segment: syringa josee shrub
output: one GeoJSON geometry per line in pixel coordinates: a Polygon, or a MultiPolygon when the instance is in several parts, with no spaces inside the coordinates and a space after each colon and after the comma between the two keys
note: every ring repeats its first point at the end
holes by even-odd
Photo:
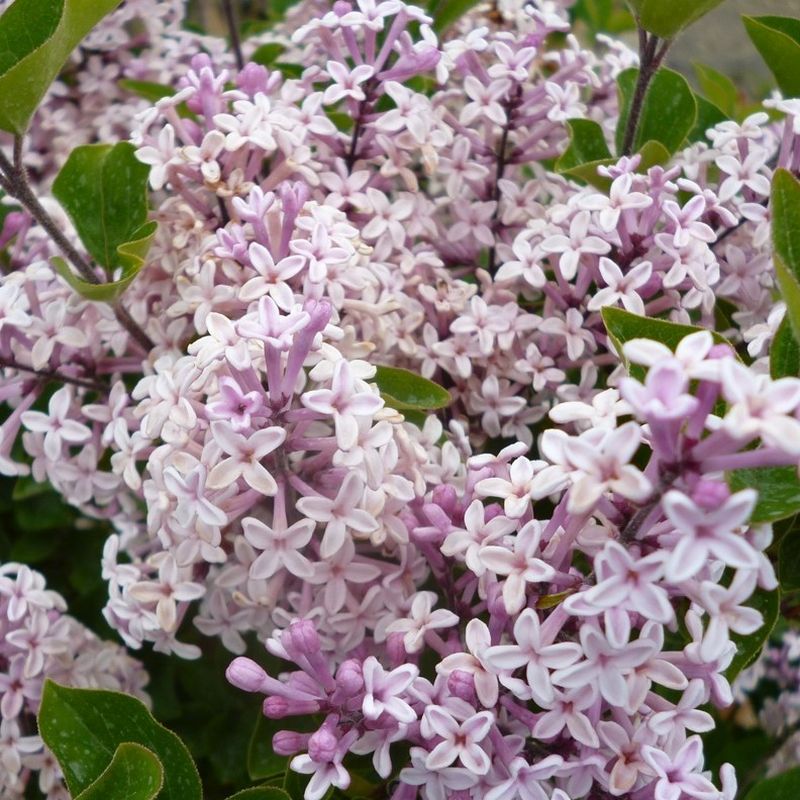
{"type": "MultiPolygon", "coordinates": [[[[800,378],[770,376],[767,353],[783,316],[772,257],[769,196],[774,169],[800,170],[800,101],[776,97],[741,121],[721,121],[651,167],[639,151],[601,160],[589,183],[555,166],[574,140],[570,120],[592,120],[610,143],[620,117],[616,80],[639,59],[626,45],[603,36],[590,50],[571,32],[567,2],[500,3],[501,24],[481,5],[439,37],[426,10],[398,1],[300,2],[276,29],[245,43],[241,70],[222,40],[181,30],[182,3],[130,0],[101,24],[66,68],[75,79],[55,83],[23,143],[37,194],[45,195],[69,149],[96,139],[129,139],[149,171],[153,217],[159,227],[143,269],[115,305],[85,299],[58,276],[50,258],[59,251],[23,204],[6,215],[0,238],[9,255],[0,284],[1,474],[48,481],[68,503],[111,526],[101,566],[110,594],[103,614],[125,643],[193,660],[204,653],[182,636],[191,624],[234,654],[226,676],[236,687],[263,695],[263,714],[281,724],[271,746],[309,779],[305,800],[351,785],[345,758],[367,756],[391,800],[599,800],[733,800],[737,780],[728,764],[715,776],[704,771],[702,735],[715,727],[710,708],[728,707],[744,646],[765,624],[762,599],[776,598],[770,521],[755,513],[758,491],[728,483],[727,471],[796,466],[800,460],[800,378]],[[449,390],[450,405],[425,416],[381,385],[381,366],[404,368],[449,390]],[[286,670],[272,675],[243,653],[254,635],[286,670]],[[120,78],[169,87],[155,104],[125,93],[120,78]],[[646,317],[686,326],[668,348],[646,317]],[[266,41],[284,48],[269,68],[248,59],[266,41]],[[610,324],[618,307],[638,333],[623,337],[610,324]],[[120,321],[121,305],[143,337],[120,321]]],[[[18,610],[26,567],[0,567],[0,606],[13,629],[0,642],[1,763],[28,767],[30,746],[15,725],[30,677],[60,674],[61,637],[47,649],[30,646],[38,625],[67,626],[46,606],[23,633],[18,610]]],[[[69,219],[49,200],[48,211],[76,243],[69,219]]],[[[136,688],[134,667],[125,667],[121,688],[136,688]]]]}

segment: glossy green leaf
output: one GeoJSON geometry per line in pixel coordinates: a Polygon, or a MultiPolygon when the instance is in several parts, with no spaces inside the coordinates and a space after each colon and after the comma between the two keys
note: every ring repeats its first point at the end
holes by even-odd
{"type": "Polygon", "coordinates": [[[481,1],[479,0],[433,0],[429,3],[428,10],[433,17],[433,29],[438,33],[442,32],[456,22],[481,1]]]}
{"type": "Polygon", "coordinates": [[[800,480],[797,475],[797,469],[791,465],[780,467],[765,467],[733,470],[727,474],[728,483],[733,491],[739,491],[746,488],[755,488],[759,494],[751,520],[756,523],[773,522],[793,516],[800,511],[800,480]]]}
{"type": "Polygon", "coordinates": [[[735,114],[739,97],[739,91],[730,77],[708,65],[696,63],[693,66],[696,75],[701,94],[728,116],[732,118],[735,114]]]}
{"type": "Polygon", "coordinates": [[[796,800],[800,795],[800,767],[795,767],[787,771],[766,779],[762,780],[752,787],[743,800],[796,800]]]}
{"type": "Polygon", "coordinates": [[[146,220],[148,211],[147,184],[150,168],[135,157],[135,148],[130,143],[121,142],[115,145],[101,144],[80,146],[74,149],[53,183],[53,194],[70,216],[85,247],[95,261],[110,271],[123,265],[123,256],[116,248],[134,240],[146,220]]]}
{"type": "MultiPolygon", "coordinates": [[[[617,162],[613,157],[589,162],[570,168],[562,170],[563,174],[589,184],[604,192],[608,192],[611,185],[611,179],[598,173],[598,167],[611,165],[617,162]]],[[[635,172],[644,173],[653,166],[664,164],[669,161],[670,154],[661,142],[653,141],[648,141],[639,149],[640,161],[635,172]]]]}
{"type": "Polygon", "coordinates": [[[94,782],[77,796],[74,800],[155,800],[163,786],[164,772],[162,765],[156,755],[144,746],[134,742],[125,742],[118,746],[109,765],[94,782]]]}
{"type": "Polygon", "coordinates": [[[681,31],[721,4],[725,0],[627,0],[642,27],[649,32],[663,38],[672,39],[681,31]]]}
{"type": "MultiPolygon", "coordinates": [[[[634,152],[651,140],[659,142],[672,154],[678,150],[695,126],[698,112],[695,96],[685,78],[673,70],[662,68],[653,76],[644,99],[633,146],[634,152]]],[[[616,150],[621,153],[631,105],[638,76],[638,69],[631,68],[621,72],[617,79],[620,113],[616,134],[616,150]]]]}
{"type": "Polygon", "coordinates": [[[743,22],[751,40],[773,74],[782,93],[788,97],[800,97],[800,20],[788,17],[766,16],[753,17],[743,16],[743,22]]]}
{"type": "MultiPolygon", "coordinates": [[[[602,319],[611,340],[620,357],[624,359],[623,345],[630,340],[642,338],[659,342],[674,351],[684,337],[705,329],[699,327],[674,323],[664,320],[640,316],[621,309],[608,306],[601,310],[602,319]]],[[[715,331],[711,331],[714,340],[719,344],[726,344],[733,348],[725,338],[715,331]]],[[[637,378],[646,371],[638,365],[630,371],[637,378]]]]}
{"type": "Polygon", "coordinates": [[[786,169],[777,169],[773,178],[771,196],[773,254],[777,281],[787,308],[787,316],[794,332],[796,339],[800,342],[800,182],[786,169]]]}
{"type": "Polygon", "coordinates": [[[778,559],[778,575],[782,593],[800,590],[800,534],[799,530],[790,530],[781,540],[778,559]]]}
{"type": "Polygon", "coordinates": [[[790,321],[785,317],[779,326],[773,339],[770,351],[770,374],[773,379],[784,377],[795,377],[800,376],[800,346],[792,331],[790,321]]]}
{"type": "Polygon", "coordinates": [[[447,390],[437,384],[418,375],[406,369],[384,366],[378,366],[376,375],[373,380],[388,405],[398,410],[432,410],[446,407],[453,401],[447,390]]]}
{"type": "Polygon", "coordinates": [[[745,605],[759,610],[764,618],[764,624],[756,631],[750,635],[731,634],[731,639],[736,645],[737,651],[725,674],[727,679],[731,681],[744,669],[757,659],[770,636],[780,616],[780,589],[769,591],[757,589],[745,605]]]}
{"type": "Polygon", "coordinates": [[[68,688],[47,680],[44,689],[38,718],[39,732],[48,748],[54,753],[63,771],[69,790],[73,796],[85,790],[104,772],[120,744],[127,742],[138,743],[154,753],[165,768],[163,787],[158,796],[160,800],[201,800],[201,788],[199,776],[187,749],[178,737],[156,721],[141,701],[128,695],[111,691],[68,688]]]}
{"type": "Polygon", "coordinates": [[[69,57],[72,51],[98,22],[120,4],[121,0],[16,0],[0,17],[0,129],[19,135],[24,133],[39,103],[69,57]]]}
{"type": "Polygon", "coordinates": [[[610,159],[612,156],[601,127],[598,123],[587,119],[573,119],[566,122],[570,132],[570,140],[568,148],[557,160],[555,166],[556,171],[563,172],[579,165],[610,159]]]}
{"type": "Polygon", "coordinates": [[[259,786],[242,790],[230,796],[227,800],[292,800],[289,794],[282,788],[273,786],[259,786]]]}
{"type": "Polygon", "coordinates": [[[122,264],[121,277],[115,281],[95,284],[91,283],[76,275],[62,258],[54,256],[51,260],[54,268],[76,292],[88,300],[113,303],[120,297],[138,275],[143,266],[157,229],[157,223],[153,221],[147,223],[135,234],[137,238],[130,242],[125,243],[117,248],[122,264]]]}
{"type": "Polygon", "coordinates": [[[687,143],[693,143],[707,139],[707,131],[720,123],[729,119],[729,116],[713,103],[701,95],[695,94],[695,101],[697,105],[697,114],[694,127],[687,135],[687,143]]]}

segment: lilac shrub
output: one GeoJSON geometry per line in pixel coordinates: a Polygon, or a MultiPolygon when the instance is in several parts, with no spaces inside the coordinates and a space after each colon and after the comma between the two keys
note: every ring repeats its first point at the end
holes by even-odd
{"type": "MultiPolygon", "coordinates": [[[[0,474],[46,480],[72,507],[111,526],[100,567],[109,592],[104,617],[127,645],[194,660],[204,655],[186,629],[219,639],[234,656],[226,676],[239,689],[264,695],[263,714],[277,726],[271,747],[308,781],[305,800],[350,787],[354,764],[366,760],[392,800],[568,800],[628,797],[634,800],[734,800],[734,769],[706,772],[701,737],[734,698],[730,683],[765,624],[763,598],[776,598],[772,520],[760,514],[758,489],[727,480],[726,472],[795,467],[800,461],[800,378],[770,374],[769,352],[784,317],[770,235],[772,174],[800,169],[800,101],[775,97],[743,119],[711,124],[654,159],[646,145],[602,159],[580,175],[564,160],[576,147],[575,121],[590,122],[610,142],[621,118],[616,85],[641,56],[604,35],[590,50],[572,33],[568,2],[506,3],[501,25],[480,6],[439,37],[426,10],[395,0],[297,4],[277,28],[245,42],[243,68],[221,40],[181,29],[182,3],[130,0],[105,20],[73,58],[77,81],[56,81],[15,155],[29,162],[35,193],[45,195],[69,149],[99,137],[128,139],[148,171],[157,233],[138,277],[108,303],[84,297],[51,259],[77,239],[79,222],[42,197],[57,236],[26,197],[9,160],[0,183],[15,204],[0,232],[9,267],[0,280],[0,397],[9,410],[0,428],[0,474]],[[444,409],[394,396],[381,379],[386,366],[401,369],[409,395],[432,380],[450,394],[444,409]],[[167,84],[155,103],[126,96],[119,79],[167,84]],[[273,675],[244,653],[254,637],[285,666],[273,675]],[[282,48],[279,63],[252,60],[266,42],[282,48]],[[615,318],[637,330],[623,336],[615,318]]],[[[42,676],[141,692],[140,671],[127,656],[99,673],[76,665],[99,645],[76,648],[69,618],[24,566],[0,566],[0,591],[11,627],[0,642],[4,764],[15,776],[32,767],[34,742],[18,735],[21,707],[33,713],[42,676]]],[[[87,266],[94,284],[125,275],[87,266]]]]}

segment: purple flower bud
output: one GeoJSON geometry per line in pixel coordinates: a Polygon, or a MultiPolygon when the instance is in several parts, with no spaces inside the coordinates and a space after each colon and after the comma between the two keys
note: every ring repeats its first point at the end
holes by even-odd
{"type": "Polygon", "coordinates": [[[343,0],[337,0],[333,5],[333,10],[336,15],[341,17],[353,10],[352,4],[343,0]]]}
{"type": "Polygon", "coordinates": [[[386,650],[389,661],[393,668],[408,661],[408,655],[404,645],[404,635],[401,633],[391,633],[387,636],[386,643],[386,650]]]}
{"type": "Polygon", "coordinates": [[[292,623],[287,630],[288,638],[293,649],[298,653],[307,656],[313,655],[320,652],[321,648],[320,640],[313,622],[310,620],[299,620],[292,623]]]}
{"type": "Polygon", "coordinates": [[[265,682],[268,677],[266,672],[256,663],[250,659],[245,657],[237,657],[231,663],[226,670],[226,679],[233,685],[245,691],[252,692],[256,692],[263,691],[263,687],[265,682]]]}
{"type": "Polygon", "coordinates": [[[349,659],[341,663],[336,674],[336,680],[337,686],[344,697],[348,698],[356,695],[363,690],[364,684],[360,662],[355,659],[349,659]]]}
{"type": "Polygon", "coordinates": [[[455,513],[457,502],[457,493],[455,487],[449,484],[443,484],[435,487],[432,493],[432,501],[448,514],[452,517],[455,513]]]}
{"type": "Polygon", "coordinates": [[[294,731],[283,730],[277,732],[272,739],[272,748],[276,755],[285,756],[291,756],[305,749],[307,743],[309,738],[308,734],[301,734],[294,731]]]}
{"type": "Polygon", "coordinates": [[[501,515],[504,513],[503,507],[497,503],[493,503],[486,506],[485,511],[484,517],[486,524],[492,519],[501,515]]]}
{"type": "Polygon", "coordinates": [[[252,97],[259,92],[267,94],[267,88],[269,73],[267,69],[262,65],[251,62],[246,64],[242,71],[238,73],[236,81],[238,87],[252,97]]]}
{"type": "Polygon", "coordinates": [[[311,736],[308,742],[308,753],[311,759],[319,763],[324,763],[332,761],[336,753],[338,742],[337,738],[326,723],[316,732],[311,736]]]}
{"type": "Polygon", "coordinates": [[[726,501],[730,495],[730,490],[725,482],[711,479],[700,479],[694,489],[691,496],[694,502],[702,508],[710,510],[718,507],[726,501]]]}
{"type": "Polygon", "coordinates": [[[285,698],[278,696],[272,696],[265,698],[262,707],[263,715],[271,719],[279,719],[284,718],[290,715],[290,704],[285,698]]]}
{"type": "Polygon", "coordinates": [[[473,676],[462,670],[454,670],[448,677],[447,682],[448,690],[455,696],[473,705],[477,702],[473,676]]]}

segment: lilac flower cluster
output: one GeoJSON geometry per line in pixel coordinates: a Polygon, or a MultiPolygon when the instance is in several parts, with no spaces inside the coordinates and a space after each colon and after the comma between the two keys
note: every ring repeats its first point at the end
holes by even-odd
{"type": "Polygon", "coordinates": [[[36,717],[45,677],[74,687],[111,689],[132,694],[147,702],[148,698],[143,690],[148,678],[140,663],[130,657],[120,645],[101,641],[87,628],[65,613],[66,605],[60,594],[46,588],[44,577],[21,563],[0,564],[0,795],[9,800],[22,800],[28,785],[38,784],[39,791],[50,800],[67,800],[68,796],[58,764],[37,733],[36,717]]]}
{"type": "MultiPolygon", "coordinates": [[[[509,27],[475,14],[449,39],[439,42],[424,11],[396,0],[298,4],[281,34],[282,60],[304,67],[298,78],[252,62],[237,71],[220,41],[203,44],[169,24],[152,23],[149,68],[108,32],[94,96],[111,98],[103,118],[128,126],[132,109],[119,101],[118,76],[152,77],[155,63],[176,92],[141,110],[129,134],[149,172],[160,230],[146,265],[121,302],[156,345],[146,353],[106,305],[85,301],[63,283],[47,262],[54,248],[23,210],[7,215],[0,236],[14,269],[0,279],[0,398],[10,409],[0,428],[0,473],[49,481],[67,502],[112,525],[101,565],[110,590],[105,617],[132,649],[144,645],[190,659],[202,652],[179,635],[187,621],[240,657],[251,634],[295,670],[275,677],[242,656],[228,668],[232,684],[264,695],[269,718],[320,715],[315,733],[278,732],[272,746],[310,779],[306,800],[350,783],[345,755],[371,756],[377,776],[394,779],[393,800],[564,800],[612,795],[642,800],[731,800],[736,780],[726,768],[718,790],[703,769],[700,735],[714,725],[704,706],[733,700],[725,674],[737,649],[732,637],[754,633],[763,617],[747,604],[755,589],[773,589],[769,525],[750,525],[755,491],[729,491],[725,470],[800,462],[800,380],[770,380],[763,358],[783,313],[774,309],[767,198],[773,166],[800,167],[800,106],[791,99],[775,103],[785,119],[775,124],[764,112],[718,126],[667,164],[643,171],[639,154],[600,168],[607,193],[553,172],[552,161],[569,146],[569,118],[597,119],[611,133],[617,117],[614,78],[637,59],[625,46],[608,40],[598,56],[570,34],[564,2],[503,3],[509,27]],[[707,331],[686,336],[674,352],[656,342],[638,338],[616,352],[600,317],[605,306],[712,328],[719,296],[733,306],[728,338],[758,359],[749,367],[707,331]],[[453,403],[418,425],[381,395],[375,378],[380,364],[407,368],[448,388],[453,403]],[[170,55],[178,41],[194,53],[189,64],[170,55]],[[393,759],[393,743],[411,745],[408,760],[393,759]]],[[[69,88],[57,83],[30,146],[52,134],[69,88]]],[[[43,186],[54,166],[41,161],[43,186]]]]}

